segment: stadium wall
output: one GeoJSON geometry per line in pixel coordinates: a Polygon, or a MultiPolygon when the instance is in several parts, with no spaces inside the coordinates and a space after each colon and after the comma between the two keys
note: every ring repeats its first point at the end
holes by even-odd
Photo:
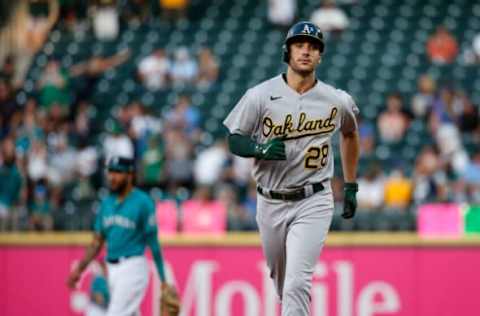
{"type": "MultiPolygon", "coordinates": [[[[480,275],[477,270],[480,259],[480,237],[467,237],[460,239],[421,239],[412,234],[365,234],[337,233],[329,236],[328,242],[315,271],[312,290],[313,316],[370,316],[377,315],[427,316],[478,315],[480,304],[476,294],[480,292],[480,275]]],[[[279,315],[275,292],[266,270],[257,234],[235,234],[222,236],[177,236],[162,240],[169,278],[178,285],[182,298],[184,315],[214,316],[270,316],[279,315]]],[[[89,284],[94,270],[94,265],[85,274],[77,291],[69,291],[65,283],[69,270],[82,255],[84,246],[91,239],[89,234],[28,234],[0,234],[0,315],[10,316],[23,315],[83,315],[82,311],[87,300],[89,284]]],[[[157,316],[156,284],[158,280],[151,261],[151,282],[142,307],[143,315],[157,316]]]]}

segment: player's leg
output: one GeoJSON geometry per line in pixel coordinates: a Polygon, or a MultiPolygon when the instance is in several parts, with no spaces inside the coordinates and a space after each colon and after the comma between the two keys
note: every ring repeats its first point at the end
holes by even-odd
{"type": "Polygon", "coordinates": [[[112,292],[107,314],[109,316],[130,316],[135,315],[139,312],[140,305],[144,296],[148,282],[148,264],[144,256],[130,258],[123,262],[119,263],[119,267],[115,269],[113,275],[109,274],[109,278],[114,278],[113,284],[113,292],[112,292]]]}
{"type": "Polygon", "coordinates": [[[285,250],[286,232],[286,228],[287,224],[285,215],[286,211],[285,203],[281,201],[270,200],[258,195],[257,198],[257,213],[256,218],[258,227],[260,234],[264,256],[268,267],[270,271],[270,277],[273,279],[275,288],[280,299],[282,299],[283,286],[285,274],[286,254],[285,250]]]}
{"type": "Polygon", "coordinates": [[[295,206],[295,217],[291,224],[289,225],[286,244],[287,250],[287,262],[284,287],[283,291],[282,312],[282,316],[305,316],[309,315],[310,303],[310,294],[313,271],[318,259],[329,229],[333,213],[333,199],[330,193],[325,194],[319,193],[307,199],[297,202],[295,206]]]}

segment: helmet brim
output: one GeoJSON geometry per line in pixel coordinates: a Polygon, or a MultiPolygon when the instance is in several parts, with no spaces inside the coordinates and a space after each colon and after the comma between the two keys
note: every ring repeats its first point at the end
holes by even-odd
{"type": "Polygon", "coordinates": [[[319,39],[317,36],[306,34],[300,34],[292,36],[291,37],[287,39],[285,44],[286,44],[287,47],[293,43],[296,42],[300,41],[305,40],[312,42],[318,43],[320,46],[320,52],[323,53],[325,45],[324,44],[323,40],[319,39]]]}

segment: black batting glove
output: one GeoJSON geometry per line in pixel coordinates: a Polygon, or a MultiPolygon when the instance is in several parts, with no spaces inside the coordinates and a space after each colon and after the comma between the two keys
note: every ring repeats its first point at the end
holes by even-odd
{"type": "Polygon", "coordinates": [[[286,160],[285,145],[283,139],[279,138],[274,139],[270,140],[263,144],[257,144],[255,147],[255,158],[263,160],[286,160]]]}
{"type": "Polygon", "coordinates": [[[342,216],[343,218],[348,219],[353,218],[355,214],[357,206],[356,194],[358,191],[358,184],[356,183],[345,183],[344,186],[344,204],[342,216]]]}

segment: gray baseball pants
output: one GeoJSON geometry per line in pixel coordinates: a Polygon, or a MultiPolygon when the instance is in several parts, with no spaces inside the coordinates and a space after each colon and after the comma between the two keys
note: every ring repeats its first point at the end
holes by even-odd
{"type": "Polygon", "coordinates": [[[332,218],[334,207],[330,183],[326,183],[324,190],[304,199],[297,201],[274,200],[257,193],[257,221],[261,238],[263,251],[268,266],[270,270],[270,274],[282,304],[282,316],[308,316],[310,308],[310,293],[313,272],[326,238],[332,218]]]}

